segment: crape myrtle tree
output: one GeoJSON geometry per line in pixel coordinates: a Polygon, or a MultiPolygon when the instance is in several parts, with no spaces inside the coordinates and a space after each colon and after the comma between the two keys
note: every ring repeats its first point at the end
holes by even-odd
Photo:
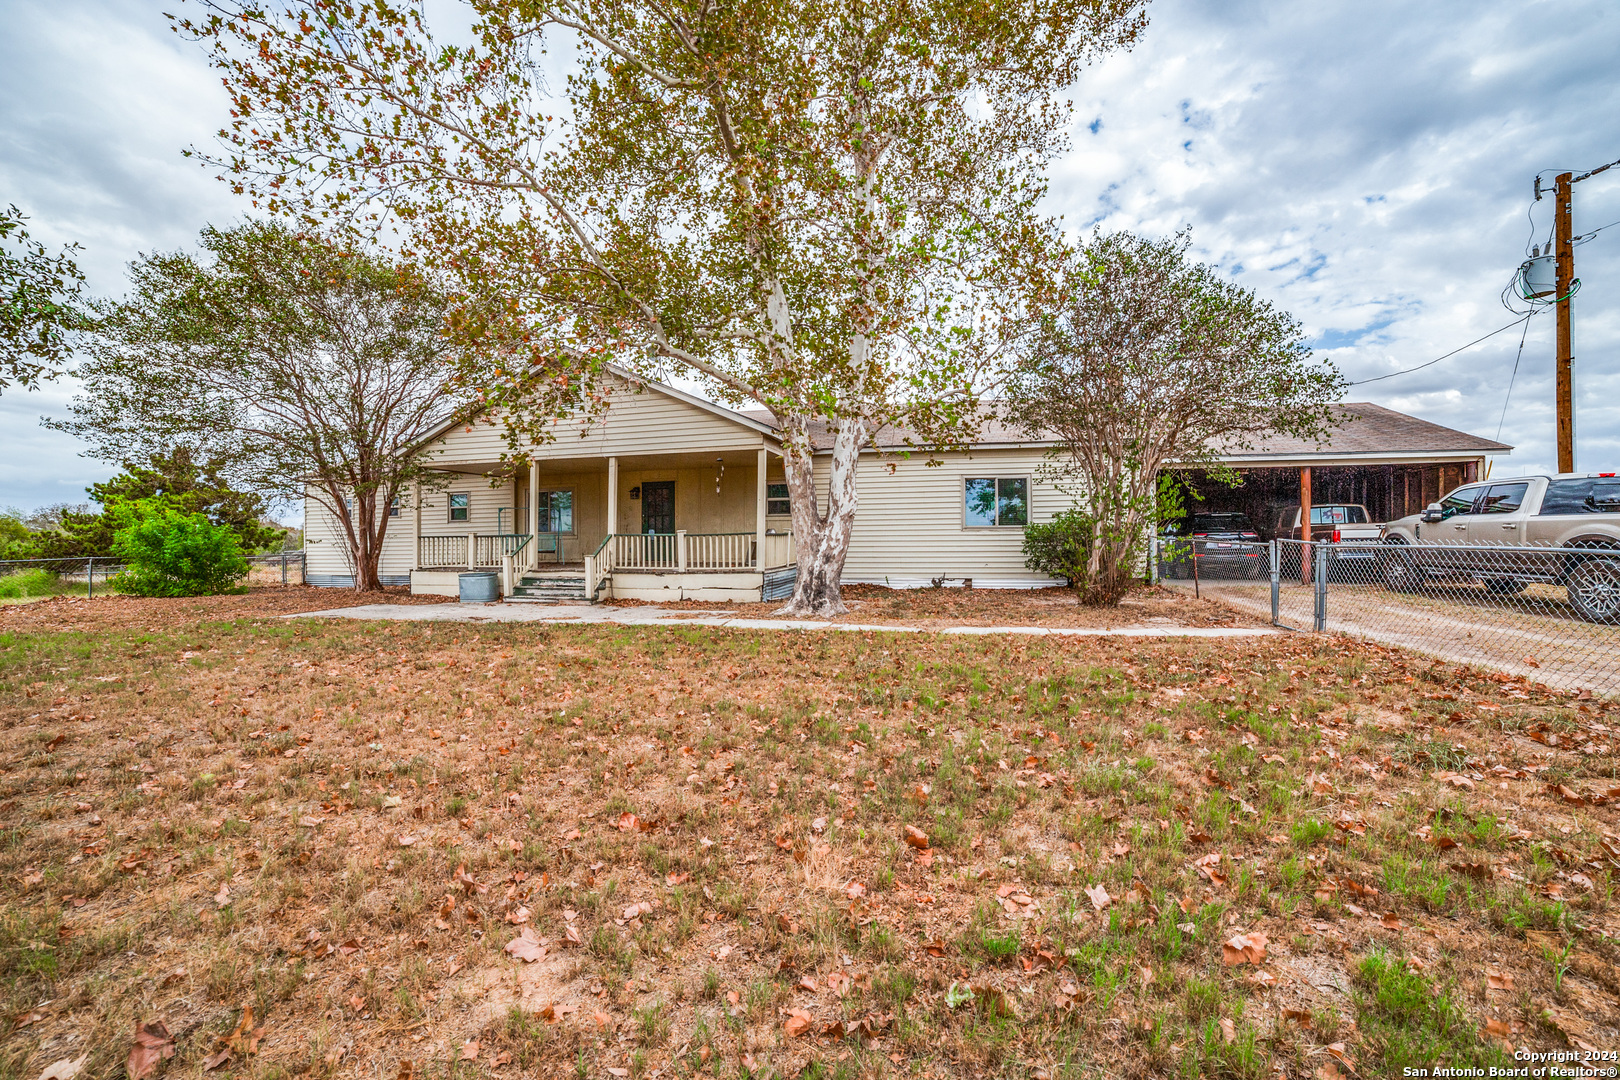
{"type": "Polygon", "coordinates": [[[59,253],[53,253],[28,235],[25,215],[14,205],[0,212],[0,391],[14,385],[36,390],[41,380],[55,378],[71,353],[73,337],[82,320],[79,304],[85,279],[73,259],[79,245],[68,245],[59,253]]]}
{"type": "Polygon", "coordinates": [[[413,483],[433,480],[429,460],[418,451],[425,438],[452,419],[468,398],[456,388],[454,349],[444,333],[448,298],[416,269],[271,222],[250,222],[229,229],[205,228],[200,253],[149,254],[130,266],[131,289],[122,301],[99,303],[77,375],[85,389],[71,404],[71,418],[50,425],[80,436],[106,461],[131,461],[184,451],[189,459],[208,462],[210,481],[284,501],[309,497],[332,515],[360,592],[379,589],[378,562],[393,500],[407,504],[413,483]]]}
{"type": "Polygon", "coordinates": [[[1218,457],[1274,433],[1319,440],[1335,422],[1331,407],[1347,385],[1331,363],[1313,361],[1295,319],[1204,265],[1187,261],[1188,235],[1155,241],[1125,233],[1095,234],[1078,249],[1054,248],[1047,273],[1031,276],[1044,290],[1036,306],[1043,313],[1005,398],[1006,413],[1028,429],[1057,436],[1057,444],[1044,469],[1062,489],[1073,495],[1091,530],[1084,559],[1070,576],[1083,604],[1115,605],[1128,588],[1158,505],[1161,476],[1201,469],[1221,473],[1218,457]]]}
{"type": "Polygon", "coordinates": [[[856,457],[883,425],[901,426],[920,449],[961,445],[980,422],[980,397],[1003,375],[1019,318],[1015,255],[1039,246],[1043,165],[1060,142],[1069,111],[1055,96],[1099,53],[1129,45],[1144,27],[1143,0],[769,0],[725,6],[706,0],[470,0],[471,45],[436,43],[417,4],[362,0],[293,0],[275,5],[207,0],[176,28],[205,42],[233,100],[220,164],[237,187],[274,211],[409,232],[437,261],[459,272],[466,300],[457,327],[498,343],[478,385],[504,421],[513,454],[541,438],[549,409],[527,406],[536,385],[586,381],[608,361],[644,377],[671,373],[697,379],[722,402],[765,405],[778,419],[798,557],[798,579],[788,613],[842,612],[839,582],[857,506],[856,457]],[[565,86],[546,87],[540,73],[548,48],[573,55],[565,86]],[[819,503],[812,471],[813,435],[831,449],[826,504],[819,503]]]}

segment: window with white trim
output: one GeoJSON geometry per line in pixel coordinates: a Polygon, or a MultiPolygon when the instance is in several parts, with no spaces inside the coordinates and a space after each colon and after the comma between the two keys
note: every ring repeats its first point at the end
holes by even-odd
{"type": "Polygon", "coordinates": [[[449,493],[447,502],[448,512],[448,521],[452,523],[465,523],[470,521],[470,493],[449,493]]]}
{"type": "Polygon", "coordinates": [[[538,524],[540,532],[569,533],[574,533],[573,508],[573,490],[543,490],[538,492],[538,524]]]}
{"type": "Polygon", "coordinates": [[[1029,511],[1029,478],[1025,476],[1013,477],[971,477],[964,480],[964,526],[971,528],[1020,527],[1028,525],[1029,511]]]}
{"type": "Polygon", "coordinates": [[[788,485],[784,483],[767,483],[767,515],[789,515],[791,511],[791,504],[788,485]]]}

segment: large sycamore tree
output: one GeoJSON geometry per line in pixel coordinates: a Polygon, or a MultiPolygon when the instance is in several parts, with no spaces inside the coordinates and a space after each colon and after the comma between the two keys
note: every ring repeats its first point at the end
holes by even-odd
{"type": "Polygon", "coordinates": [[[251,222],[227,229],[205,228],[200,251],[149,254],[130,266],[131,288],[121,301],[97,303],[75,373],[84,390],[71,404],[71,418],[48,422],[87,441],[96,457],[115,462],[177,454],[210,462],[210,476],[238,489],[288,501],[308,499],[328,512],[359,592],[381,589],[378,564],[395,499],[406,505],[414,484],[439,482],[421,446],[470,402],[456,382],[459,352],[444,334],[449,298],[417,269],[273,223],[251,222]]]}
{"type": "Polygon", "coordinates": [[[396,230],[460,274],[465,296],[457,330],[486,339],[481,388],[505,423],[515,453],[541,439],[552,409],[526,406],[538,385],[583,385],[609,361],[644,376],[690,376],[725,403],[765,405],[779,421],[798,557],[798,579],[788,613],[842,612],[839,581],[857,507],[856,458],[883,425],[903,426],[920,448],[960,445],[980,422],[980,397],[1002,377],[1021,320],[1017,254],[1039,248],[1044,164],[1060,143],[1070,115],[1056,95],[1099,53],[1129,45],[1144,28],[1143,0],[762,0],[727,7],[709,0],[471,0],[468,44],[436,42],[419,4],[363,0],[292,0],[284,5],[208,0],[176,27],[206,43],[233,99],[220,164],[238,187],[272,210],[396,230]],[[818,498],[812,455],[830,449],[824,501],[818,498]],[[568,72],[564,84],[547,84],[541,73],[548,62],[568,72]]]}
{"type": "Polygon", "coordinates": [[[1313,360],[1300,326],[1289,314],[1230,281],[1213,267],[1187,260],[1188,235],[1156,240],[1125,233],[1097,234],[1078,247],[1054,246],[1044,272],[1030,276],[1041,288],[1038,324],[1002,403],[1004,413],[1036,435],[1057,438],[1046,472],[1074,497],[1090,526],[1085,562],[1073,579],[1082,603],[1111,607],[1131,584],[1149,527],[1158,513],[1162,477],[1200,469],[1238,479],[1220,464],[1221,457],[1274,433],[1318,441],[1337,422],[1333,406],[1347,385],[1332,363],[1313,360]]]}

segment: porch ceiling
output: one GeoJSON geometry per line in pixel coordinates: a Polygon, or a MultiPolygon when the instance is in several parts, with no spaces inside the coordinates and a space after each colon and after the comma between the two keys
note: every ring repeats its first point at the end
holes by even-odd
{"type": "MultiPolygon", "coordinates": [[[[752,468],[756,465],[758,446],[754,448],[628,456],[619,456],[618,461],[621,472],[644,470],[692,469],[713,467],[719,459],[728,468],[752,468]]],[[[607,457],[581,456],[577,457],[547,457],[535,462],[536,471],[543,475],[550,473],[607,473],[608,461],[607,457]]],[[[491,461],[440,466],[436,471],[461,474],[512,476],[514,467],[509,463],[491,461]]]]}

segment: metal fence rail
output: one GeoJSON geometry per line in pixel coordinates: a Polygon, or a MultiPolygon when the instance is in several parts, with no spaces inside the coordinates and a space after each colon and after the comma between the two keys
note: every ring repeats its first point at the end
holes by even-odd
{"type": "Polygon", "coordinates": [[[1288,629],[1348,634],[1408,648],[1451,661],[1481,665],[1562,689],[1620,696],[1620,550],[1588,547],[1562,548],[1484,544],[1304,543],[1285,539],[1256,545],[1156,538],[1153,553],[1154,574],[1164,584],[1182,586],[1288,629]]]}
{"type": "MultiPolygon", "coordinates": [[[[112,556],[88,556],[83,557],[17,560],[0,560],[0,596],[4,596],[8,582],[29,590],[17,598],[83,593],[88,598],[115,589],[113,579],[124,570],[124,562],[112,556]]],[[[250,569],[240,583],[252,586],[289,585],[305,585],[305,554],[301,551],[244,556],[250,569]]]]}

